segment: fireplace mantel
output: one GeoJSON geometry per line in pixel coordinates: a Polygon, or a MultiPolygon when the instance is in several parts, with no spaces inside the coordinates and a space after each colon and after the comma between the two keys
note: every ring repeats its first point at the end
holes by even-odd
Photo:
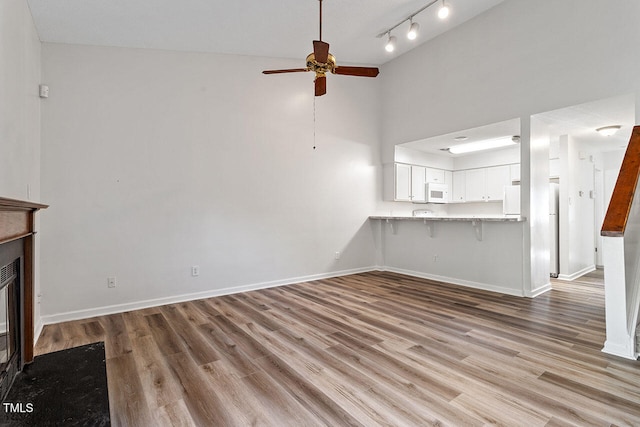
{"type": "Polygon", "coordinates": [[[0,197],[0,246],[18,240],[24,240],[24,267],[22,309],[23,320],[22,318],[23,331],[22,335],[23,363],[30,363],[33,359],[34,337],[34,323],[33,314],[34,296],[33,292],[34,286],[34,236],[36,232],[35,227],[35,214],[38,210],[47,208],[48,205],[26,201],[4,198],[0,197]]]}

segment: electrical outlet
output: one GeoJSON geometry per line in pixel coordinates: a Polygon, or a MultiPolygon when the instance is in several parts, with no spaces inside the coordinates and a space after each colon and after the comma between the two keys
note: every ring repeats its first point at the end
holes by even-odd
{"type": "Polygon", "coordinates": [[[107,281],[108,288],[115,288],[116,286],[116,278],[114,277],[109,277],[108,276],[107,281]]]}
{"type": "Polygon", "coordinates": [[[192,277],[196,277],[199,276],[200,272],[200,267],[197,265],[195,265],[191,267],[191,273],[192,277]]]}
{"type": "Polygon", "coordinates": [[[340,251],[336,251],[334,255],[334,259],[337,260],[339,260],[341,256],[341,252],[340,251]]]}

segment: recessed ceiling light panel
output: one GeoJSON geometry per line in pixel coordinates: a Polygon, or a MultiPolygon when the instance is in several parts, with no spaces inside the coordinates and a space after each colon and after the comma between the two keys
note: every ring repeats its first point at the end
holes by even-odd
{"type": "Polygon", "coordinates": [[[478,141],[462,144],[456,145],[449,148],[449,152],[453,154],[464,154],[479,151],[516,145],[519,140],[511,136],[498,138],[478,141]]]}

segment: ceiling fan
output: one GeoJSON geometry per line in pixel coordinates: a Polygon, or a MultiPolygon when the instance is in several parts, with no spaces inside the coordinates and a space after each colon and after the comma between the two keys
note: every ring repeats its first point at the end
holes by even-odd
{"type": "Polygon", "coordinates": [[[315,96],[321,96],[326,94],[326,73],[329,72],[335,74],[366,77],[376,77],[379,73],[378,68],[370,67],[337,66],[335,57],[329,53],[329,44],[322,41],[322,0],[319,0],[320,4],[319,23],[319,40],[313,40],[313,52],[308,55],[306,59],[306,68],[285,69],[275,70],[265,70],[262,74],[276,74],[313,71],[316,75],[315,80],[315,96]]]}

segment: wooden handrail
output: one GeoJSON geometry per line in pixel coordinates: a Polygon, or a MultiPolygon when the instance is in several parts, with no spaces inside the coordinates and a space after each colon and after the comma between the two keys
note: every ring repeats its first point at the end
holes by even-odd
{"type": "Polygon", "coordinates": [[[601,231],[601,236],[622,237],[624,234],[635,192],[640,174],[640,126],[635,126],[632,133],[613,192],[601,231]]]}

